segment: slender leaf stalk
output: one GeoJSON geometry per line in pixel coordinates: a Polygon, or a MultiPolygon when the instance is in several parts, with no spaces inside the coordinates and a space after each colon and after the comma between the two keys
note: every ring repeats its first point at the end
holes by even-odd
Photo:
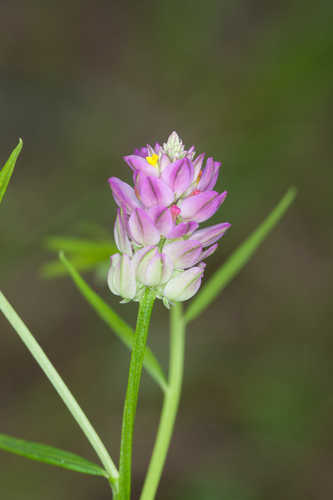
{"type": "Polygon", "coordinates": [[[119,500],[130,500],[131,482],[132,447],[134,426],[138,396],[147,338],[152,310],[155,299],[155,292],[148,287],[139,305],[134,344],[131,357],[128,382],[123,414],[120,453],[119,476],[119,492],[115,499],[119,500]]]}
{"type": "Polygon", "coordinates": [[[110,456],[100,438],[86,416],[76,400],[48,358],[31,333],[0,290],[0,309],[19,336],[25,345],[39,365],[67,407],[95,451],[108,474],[109,480],[112,486],[116,487],[119,474],[110,456]]]}
{"type": "Polygon", "coordinates": [[[140,500],[154,500],[167,455],[173,430],[180,399],[183,376],[185,341],[185,326],[180,303],[176,303],[171,309],[170,355],[169,378],[169,388],[165,396],[156,440],[152,456],[140,500]]]}

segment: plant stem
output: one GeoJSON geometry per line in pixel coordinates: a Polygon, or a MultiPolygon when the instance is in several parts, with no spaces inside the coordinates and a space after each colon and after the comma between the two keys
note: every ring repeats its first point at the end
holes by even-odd
{"type": "Polygon", "coordinates": [[[169,388],[164,397],[164,401],[156,440],[152,456],[140,500],[154,500],[168,451],[178,408],[181,391],[183,375],[185,340],[185,326],[180,303],[176,303],[171,309],[170,355],[169,370],[169,388]]]}
{"type": "Polygon", "coordinates": [[[150,321],[153,306],[155,299],[155,292],[149,288],[147,288],[139,305],[134,344],[131,356],[127,389],[123,414],[120,453],[119,476],[119,492],[115,499],[120,500],[129,500],[131,489],[131,471],[133,434],[137,402],[146,344],[150,321]]]}
{"type": "Polygon", "coordinates": [[[108,475],[110,484],[116,489],[116,485],[118,478],[118,472],[112,460],[100,438],[86,416],[76,400],[46,355],[24,323],[2,293],[0,292],[0,309],[9,322],[15,330],[25,345],[39,365],[59,395],[78,424],[103,464],[108,475]]]}

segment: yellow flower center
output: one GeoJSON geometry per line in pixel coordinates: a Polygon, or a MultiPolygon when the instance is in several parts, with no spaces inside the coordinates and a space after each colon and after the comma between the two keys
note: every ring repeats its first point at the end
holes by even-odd
{"type": "Polygon", "coordinates": [[[158,159],[159,161],[159,156],[156,154],[151,155],[153,156],[148,156],[145,158],[148,163],[153,166],[157,167],[158,159]]]}

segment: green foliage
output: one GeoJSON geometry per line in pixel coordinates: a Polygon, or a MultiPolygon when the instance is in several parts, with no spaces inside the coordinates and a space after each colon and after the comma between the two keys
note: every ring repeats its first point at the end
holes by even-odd
{"type": "Polygon", "coordinates": [[[42,444],[27,441],[15,438],[4,434],[0,434],[0,448],[9,452],[34,460],[71,470],[87,474],[108,477],[106,471],[97,465],[75,454],[42,444]]]}
{"type": "MultiPolygon", "coordinates": [[[[60,255],[60,259],[79,290],[84,297],[100,317],[114,332],[123,342],[128,347],[132,349],[134,342],[134,330],[95,292],[90,288],[86,281],[82,278],[73,265],[65,256],[61,251],[60,255]]],[[[153,379],[158,383],[163,390],[167,390],[167,381],[158,361],[148,346],[145,351],[144,366],[153,379]]]]}
{"type": "Polygon", "coordinates": [[[41,368],[68,409],[99,457],[107,472],[110,483],[114,484],[118,477],[118,472],[104,445],[83,411],[65,383],[44,352],[30,331],[0,290],[0,310],[5,316],[29,351],[41,368]]]}
{"type": "MultiPolygon", "coordinates": [[[[118,250],[112,240],[91,241],[86,239],[65,237],[51,237],[47,239],[46,246],[49,250],[57,252],[62,251],[68,252],[71,261],[79,271],[86,271],[94,269],[99,265],[108,261],[111,255],[118,250]]],[[[42,269],[42,275],[47,278],[52,278],[62,276],[67,274],[66,268],[62,262],[58,260],[54,260],[45,264],[42,269]]]]}
{"type": "Polygon", "coordinates": [[[3,167],[0,171],[0,204],[8,187],[9,182],[14,170],[17,159],[20,153],[23,146],[23,141],[20,139],[18,144],[11,154],[9,158],[3,167]]]}
{"type": "Polygon", "coordinates": [[[231,256],[213,276],[197,295],[187,310],[184,318],[188,322],[194,319],[205,309],[209,306],[209,305],[246,264],[259,246],[271,231],[285,213],[296,196],[296,190],[291,187],[266,219],[259,226],[236,250],[231,256]]]}

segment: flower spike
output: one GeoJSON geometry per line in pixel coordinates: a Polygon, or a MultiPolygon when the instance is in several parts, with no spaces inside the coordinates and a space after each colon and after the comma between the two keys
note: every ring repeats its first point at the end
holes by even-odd
{"type": "Polygon", "coordinates": [[[196,155],[194,145],[188,150],[176,132],[172,132],[167,140],[162,146],[158,143],[135,149],[134,153],[123,157],[133,173],[134,187],[115,177],[111,177],[109,181],[113,196],[118,207],[114,230],[115,240],[119,253],[112,256],[111,265],[108,276],[108,283],[112,292],[122,297],[124,301],[141,299],[147,286],[153,289],[157,297],[163,300],[166,306],[173,302],[189,300],[200,287],[205,266],[203,261],[216,251],[218,241],[231,225],[226,222],[200,229],[198,225],[212,217],[226,198],[227,192],[220,193],[214,190],[218,177],[221,164],[209,156],[204,166],[204,153],[196,155]]]}

